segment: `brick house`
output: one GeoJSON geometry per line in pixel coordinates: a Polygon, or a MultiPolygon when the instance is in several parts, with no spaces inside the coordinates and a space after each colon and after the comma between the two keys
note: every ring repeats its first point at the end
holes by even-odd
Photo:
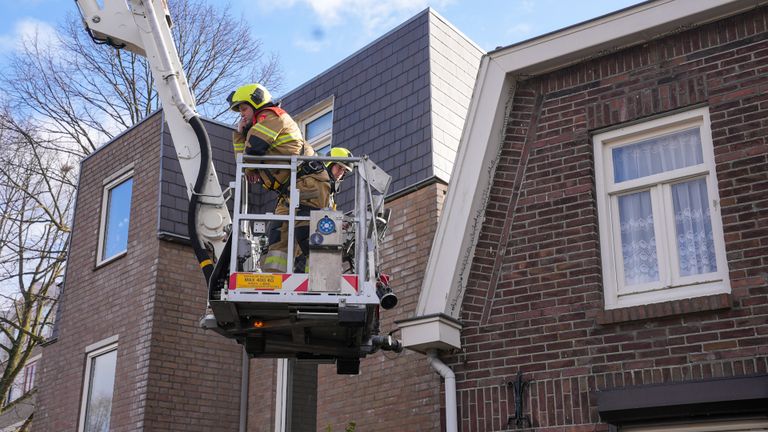
{"type": "Polygon", "coordinates": [[[694,2],[650,1],[577,25],[488,53],[482,60],[453,175],[464,180],[450,186],[433,247],[415,317],[401,323],[405,345],[422,352],[437,350],[455,375],[457,426],[462,432],[525,429],[547,431],[625,430],[640,431],[768,430],[768,80],[768,1],[716,1],[694,2]],[[515,387],[518,372],[528,385],[515,387]]]}
{"type": "MultiPolygon", "coordinates": [[[[204,281],[191,258],[190,246],[166,240],[159,228],[162,204],[173,198],[163,185],[181,180],[163,167],[174,163],[167,150],[169,135],[163,130],[162,111],[158,111],[82,161],[67,270],[60,300],[56,340],[44,347],[39,373],[37,409],[32,427],[37,431],[83,430],[85,418],[82,405],[91,404],[90,426],[98,429],[109,422],[111,430],[170,430],[188,428],[237,430],[240,348],[230,341],[202,331],[193,325],[202,313],[205,302],[204,281]],[[210,373],[212,363],[222,372],[210,373]]],[[[215,157],[222,177],[234,169],[225,149],[215,148],[215,157]]],[[[208,122],[207,127],[212,141],[223,142],[231,135],[228,127],[208,122]]]]}
{"type": "MultiPolygon", "coordinates": [[[[352,421],[360,430],[435,430],[440,424],[439,378],[416,353],[371,355],[362,362],[360,376],[335,376],[335,366],[273,360],[247,360],[237,343],[199,328],[198,321],[205,309],[206,288],[186,236],[187,192],[161,111],[157,111],[82,161],[67,270],[61,299],[55,340],[45,346],[38,370],[39,388],[33,431],[58,431],[108,428],[112,431],[144,430],[201,431],[342,430],[352,421]]],[[[309,143],[321,150],[332,145],[347,147],[356,155],[366,154],[394,178],[388,204],[393,213],[383,255],[384,271],[391,274],[401,302],[382,320],[383,331],[394,330],[394,320],[413,314],[439,212],[452,167],[482,50],[429,8],[282,98],[284,108],[301,124],[309,143]]],[[[230,126],[207,120],[219,179],[224,187],[234,177],[230,126]]]]}

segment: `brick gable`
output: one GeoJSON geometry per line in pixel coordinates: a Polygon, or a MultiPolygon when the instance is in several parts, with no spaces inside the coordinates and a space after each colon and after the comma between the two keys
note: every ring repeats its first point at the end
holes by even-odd
{"type": "Polygon", "coordinates": [[[762,317],[768,310],[768,279],[764,273],[768,259],[768,211],[768,121],[768,60],[768,10],[764,7],[745,14],[670,35],[642,45],[587,60],[564,69],[518,82],[505,138],[463,304],[463,350],[450,361],[457,374],[461,431],[505,430],[508,416],[514,414],[513,396],[508,384],[519,369],[533,382],[523,404],[538,430],[606,430],[597,413],[595,391],[618,387],[765,373],[768,368],[768,326],[762,317]],[[594,131],[701,104],[710,108],[715,156],[732,294],[629,308],[604,312],[591,135],[594,131]]]}

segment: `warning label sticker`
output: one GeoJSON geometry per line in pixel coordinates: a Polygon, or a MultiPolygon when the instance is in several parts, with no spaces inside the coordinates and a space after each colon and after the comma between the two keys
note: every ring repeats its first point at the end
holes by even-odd
{"type": "Polygon", "coordinates": [[[260,290],[280,290],[282,287],[282,276],[279,274],[266,274],[244,273],[238,273],[236,276],[236,287],[239,288],[255,289],[260,290]]]}

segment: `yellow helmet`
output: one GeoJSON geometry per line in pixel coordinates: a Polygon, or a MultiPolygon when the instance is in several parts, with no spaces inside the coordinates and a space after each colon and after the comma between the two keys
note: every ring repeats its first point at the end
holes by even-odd
{"type": "MultiPolygon", "coordinates": [[[[353,157],[353,154],[348,149],[340,147],[334,147],[329,150],[328,156],[333,157],[353,157]]],[[[336,163],[343,167],[346,171],[351,172],[352,168],[347,164],[342,162],[336,161],[328,161],[326,164],[327,168],[332,164],[336,163]]]]}
{"type": "Polygon", "coordinates": [[[272,101],[271,95],[267,89],[258,83],[252,83],[241,86],[231,93],[227,98],[231,110],[237,112],[241,103],[249,103],[253,108],[257,110],[272,101]]]}

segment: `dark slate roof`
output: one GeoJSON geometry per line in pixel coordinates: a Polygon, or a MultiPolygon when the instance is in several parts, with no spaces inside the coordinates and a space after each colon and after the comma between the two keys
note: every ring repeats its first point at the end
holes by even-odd
{"type": "Polygon", "coordinates": [[[433,175],[431,159],[429,52],[429,13],[425,11],[283,97],[281,106],[294,116],[330,97],[334,96],[333,145],[347,148],[357,155],[367,155],[393,177],[392,191],[403,189],[433,175]]]}

